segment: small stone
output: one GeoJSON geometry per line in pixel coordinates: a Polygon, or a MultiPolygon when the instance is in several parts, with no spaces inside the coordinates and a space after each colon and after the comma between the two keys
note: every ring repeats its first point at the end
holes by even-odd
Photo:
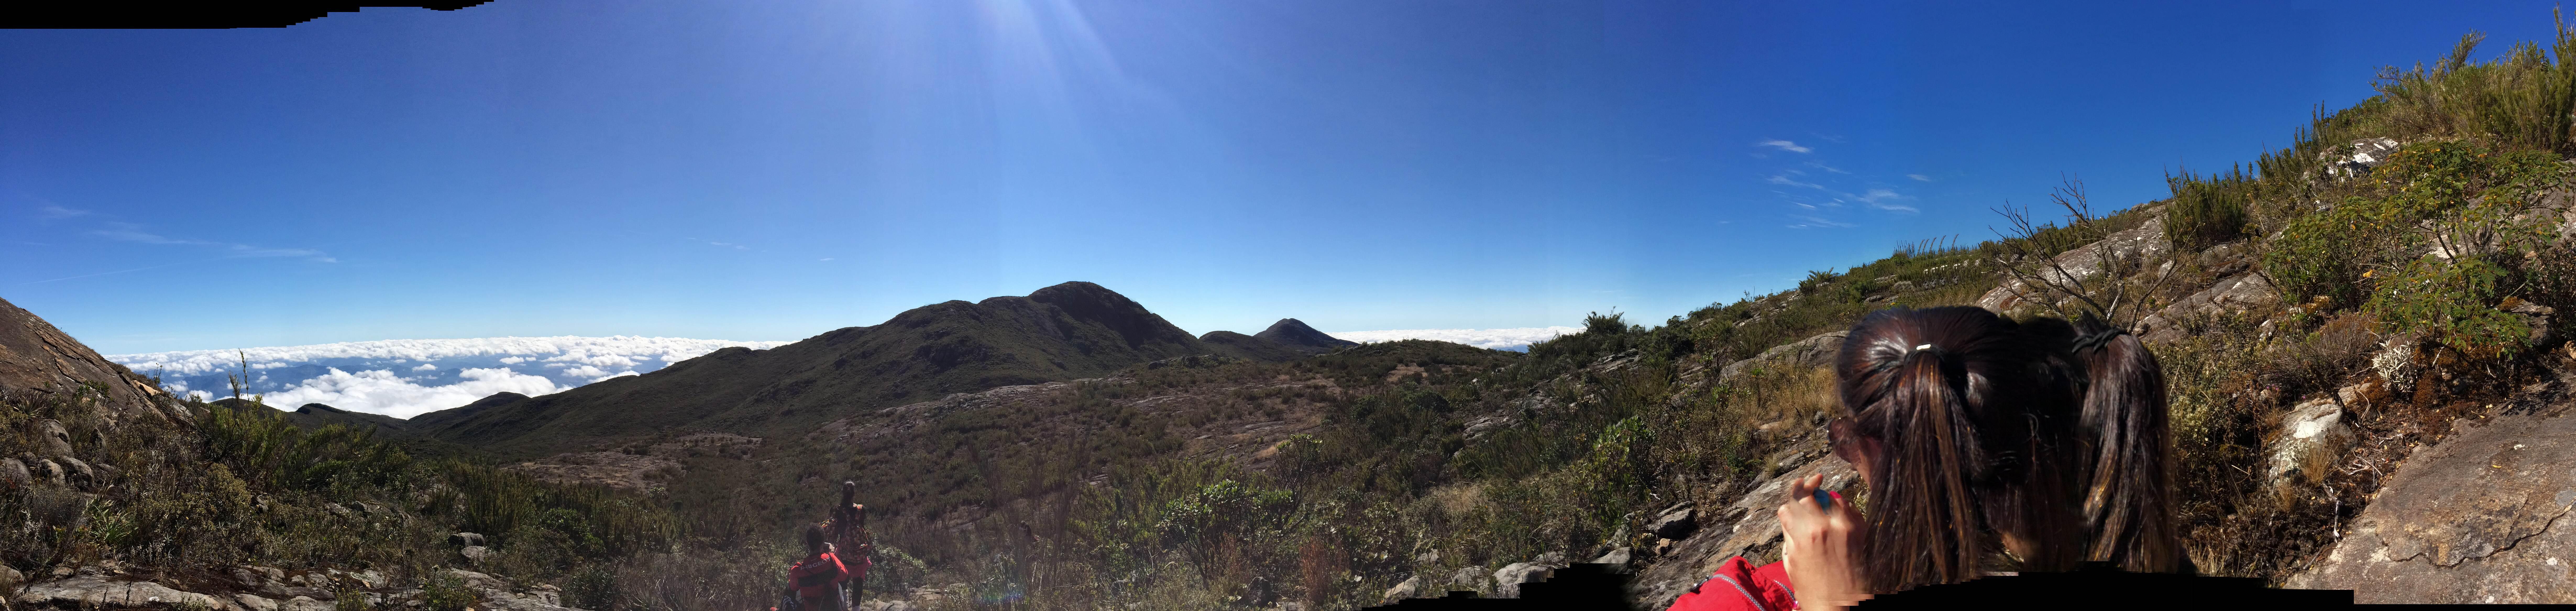
{"type": "Polygon", "coordinates": [[[487,542],[482,534],[467,532],[459,532],[450,535],[448,539],[449,544],[462,548],[463,547],[484,546],[487,542]]]}
{"type": "Polygon", "coordinates": [[[278,602],[249,593],[241,593],[233,596],[244,611],[278,611],[278,602]]]}
{"type": "Polygon", "coordinates": [[[470,565],[480,565],[489,554],[488,548],[481,546],[468,546],[461,549],[459,553],[466,561],[470,565]]]}
{"type": "Polygon", "coordinates": [[[1419,597],[1422,585],[1420,576],[1412,576],[1385,591],[1381,599],[1382,602],[1390,602],[1419,597]]]}

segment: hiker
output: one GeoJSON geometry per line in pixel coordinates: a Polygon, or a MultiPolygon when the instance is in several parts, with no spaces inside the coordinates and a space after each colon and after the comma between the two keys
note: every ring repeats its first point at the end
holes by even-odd
{"type": "Polygon", "coordinates": [[[854,606],[862,601],[864,580],[872,563],[873,547],[871,534],[865,529],[865,506],[855,502],[857,482],[844,480],[841,486],[841,502],[832,509],[825,527],[836,547],[836,556],[840,558],[851,574],[847,581],[845,601],[854,606]]]}
{"type": "Polygon", "coordinates": [[[833,551],[833,545],[827,541],[825,531],[821,525],[809,525],[804,529],[803,536],[809,555],[791,567],[789,573],[790,589],[798,611],[844,611],[847,607],[839,587],[850,575],[833,551]]]}
{"type": "Polygon", "coordinates": [[[1924,585],[1962,582],[1995,573],[2067,571],[2084,561],[2107,562],[2131,572],[2192,572],[2171,519],[2170,446],[2163,381],[2158,363],[2137,339],[2088,317],[2077,324],[2047,317],[2020,324],[1975,307],[1898,308],[1876,311],[1852,328],[1834,365],[1844,414],[1827,428],[1831,451],[1854,466],[1871,492],[1870,515],[1863,515],[1837,494],[1817,495],[1821,474],[1786,482],[1791,501],[1779,509],[1783,561],[1755,568],[1743,557],[1730,558],[1713,577],[1674,601],[1672,611],[1735,609],[1820,611],[1924,585]]]}

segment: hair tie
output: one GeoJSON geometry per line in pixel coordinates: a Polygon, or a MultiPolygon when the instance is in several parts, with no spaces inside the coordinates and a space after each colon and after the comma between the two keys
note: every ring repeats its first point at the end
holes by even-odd
{"type": "Polygon", "coordinates": [[[1920,351],[1925,350],[1930,350],[1936,347],[1932,344],[1926,343],[1914,347],[1914,350],[1920,351]]]}
{"type": "Polygon", "coordinates": [[[2082,335],[2074,340],[2073,349],[2080,352],[2099,349],[2106,345],[2116,337],[2129,334],[2124,330],[2114,327],[2107,327],[2100,330],[2082,335]]]}

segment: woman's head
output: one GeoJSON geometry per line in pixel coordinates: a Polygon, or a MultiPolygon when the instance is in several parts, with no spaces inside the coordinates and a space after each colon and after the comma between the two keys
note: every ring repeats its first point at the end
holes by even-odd
{"type": "Polygon", "coordinates": [[[804,542],[809,553],[820,553],[824,550],[826,539],[825,530],[818,524],[809,524],[803,531],[804,542]]]}
{"type": "Polygon", "coordinates": [[[855,497],[858,487],[854,480],[845,480],[841,485],[841,502],[845,504],[855,503],[855,497]]]}
{"type": "MultiPolygon", "coordinates": [[[[2075,326],[2052,318],[2017,324],[1978,307],[1896,308],[1873,313],[1852,329],[1835,364],[1846,415],[1833,424],[1836,453],[1853,462],[1870,479],[1872,529],[1863,542],[1863,575],[1880,591],[1975,578],[1983,559],[2009,537],[2026,570],[2056,570],[2088,558],[2087,516],[2079,489],[2090,481],[2086,457],[2102,447],[2091,440],[2087,407],[2100,402],[2104,412],[2135,416],[2152,413],[2161,426],[2161,379],[2093,383],[2085,374],[2121,371],[2118,367],[2094,368],[2074,347],[2083,335],[2075,326]],[[2132,392],[2088,398],[2087,389],[2127,388],[2132,392]],[[2159,389],[2152,398],[2133,392],[2147,385],[2159,389]]],[[[2162,451],[2132,434],[2118,453],[2121,467],[2161,466],[2162,451]]],[[[2131,476],[2112,478],[2116,505],[2149,495],[2152,481],[2133,469],[2131,476]]],[[[2141,347],[2127,355],[2152,360],[2141,347]]]]}

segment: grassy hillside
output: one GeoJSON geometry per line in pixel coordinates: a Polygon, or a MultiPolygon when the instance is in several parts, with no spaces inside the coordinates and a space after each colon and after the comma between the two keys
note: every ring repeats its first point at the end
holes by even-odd
{"type": "Polygon", "coordinates": [[[424,459],[345,425],[303,429],[276,412],[196,406],[197,423],[106,425],[81,398],[0,400],[0,455],[37,445],[30,423],[59,419],[81,452],[115,468],[90,489],[14,486],[0,500],[26,527],[0,530],[0,560],[26,573],[120,565],[184,586],[222,592],[221,572],[240,563],[381,570],[401,584],[438,587],[436,567],[464,565],[438,539],[454,529],[491,534],[494,553],[479,570],[561,586],[567,605],[624,610],[759,608],[773,598],[796,526],[820,518],[839,480],[859,481],[881,545],[870,590],[932,608],[1007,607],[1172,609],[1366,606],[1405,579],[1492,590],[1474,577],[1554,551],[1577,558],[1654,542],[1643,527],[1667,506],[1722,507],[1814,455],[1817,426],[1836,409],[1829,372],[1756,355],[1848,325],[1877,308],[1990,303],[2014,315],[2098,313],[2148,332],[2169,377],[2187,542],[2203,571],[2276,580],[2314,560],[2413,448],[2442,440],[2453,421],[2533,404],[2532,390],[2576,367],[2563,345],[2576,302],[2576,214],[2569,211],[2576,70],[2527,44],[2491,62],[2471,62],[2474,36],[2436,65],[2385,74],[2377,98],[2315,119],[2289,147],[2224,173],[2173,176],[2173,197],[2096,216],[2075,184],[2060,192],[2064,218],[2008,217],[2009,235],[1973,245],[1919,242],[1847,270],[1816,271],[1792,290],[1711,306],[1644,327],[1610,314],[1519,355],[1420,340],[1334,348],[1308,357],[1225,348],[1254,336],[1189,337],[1115,293],[1077,282],[1022,297],[939,304],[765,352],[731,348],[657,372],[538,398],[502,397],[407,423],[514,460],[580,448],[672,460],[680,470],[659,493],[547,484],[488,459],[424,459]],[[2279,487],[2262,477],[2285,410],[2301,400],[2349,394],[2359,445],[2327,455],[2279,487]],[[766,438],[710,451],[681,438],[704,429],[766,438]],[[2412,355],[2404,370],[2373,366],[2395,351],[2412,355]]]}

